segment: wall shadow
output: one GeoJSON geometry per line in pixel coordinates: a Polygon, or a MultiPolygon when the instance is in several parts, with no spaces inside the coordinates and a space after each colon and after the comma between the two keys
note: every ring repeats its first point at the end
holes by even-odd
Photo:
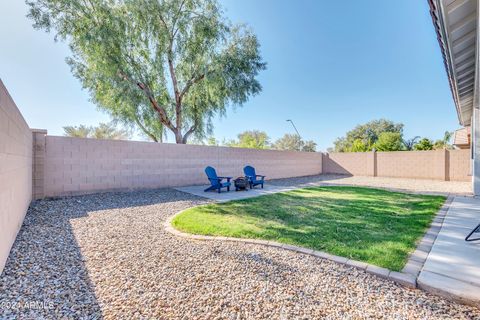
{"type": "Polygon", "coordinates": [[[84,318],[93,319],[102,318],[102,309],[95,293],[95,285],[91,280],[84,256],[75,236],[71,221],[88,216],[90,212],[105,210],[144,206],[172,202],[196,200],[194,196],[171,189],[158,189],[141,191],[95,194],[56,199],[35,201],[31,204],[11,251],[5,267],[0,277],[0,318],[44,318],[48,319],[65,318],[84,318]]]}
{"type": "Polygon", "coordinates": [[[272,179],[267,181],[267,183],[277,186],[294,187],[304,187],[316,185],[323,183],[327,183],[329,182],[333,183],[337,180],[348,178],[354,175],[348,174],[321,173],[323,174],[308,176],[299,177],[276,179],[272,179]]]}

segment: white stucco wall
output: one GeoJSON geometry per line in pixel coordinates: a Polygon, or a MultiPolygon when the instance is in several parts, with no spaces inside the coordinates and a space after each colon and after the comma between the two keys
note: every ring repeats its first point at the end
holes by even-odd
{"type": "Polygon", "coordinates": [[[473,186],[473,191],[476,196],[480,196],[480,109],[474,108],[472,120],[472,134],[473,140],[472,138],[473,166],[473,180],[472,178],[473,186]]]}

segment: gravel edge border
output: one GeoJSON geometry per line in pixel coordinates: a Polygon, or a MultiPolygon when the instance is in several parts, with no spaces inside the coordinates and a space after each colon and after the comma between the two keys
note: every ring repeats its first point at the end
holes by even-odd
{"type": "Polygon", "coordinates": [[[405,266],[401,272],[392,271],[386,268],[347,258],[330,254],[325,252],[277,242],[273,241],[217,236],[196,235],[182,232],[174,228],[171,223],[176,216],[191,208],[184,209],[169,217],[164,224],[165,230],[173,235],[193,240],[212,241],[210,240],[239,242],[251,244],[256,244],[270,247],[281,248],[287,250],[330,260],[347,266],[356,268],[379,277],[390,280],[409,288],[417,288],[417,279],[438,234],[442,226],[446,214],[454,197],[449,194],[446,200],[436,215],[421,241],[417,244],[417,248],[409,257],[405,266]]]}

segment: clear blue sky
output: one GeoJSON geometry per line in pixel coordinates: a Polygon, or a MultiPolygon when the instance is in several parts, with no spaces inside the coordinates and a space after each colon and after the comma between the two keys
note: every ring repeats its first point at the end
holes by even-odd
{"type": "MultiPolygon", "coordinates": [[[[224,119],[215,119],[215,136],[220,140],[233,138],[241,131],[249,129],[262,129],[273,139],[294,131],[286,119],[293,119],[303,137],[317,141],[320,151],[332,145],[333,140],[357,124],[381,117],[404,123],[406,138],[418,135],[439,139],[445,130],[454,130],[459,126],[439,48],[428,10],[427,0],[404,0],[400,1],[368,0],[333,1],[321,0],[223,0],[226,13],[233,22],[244,22],[250,25],[259,37],[262,54],[269,67],[259,76],[264,91],[240,108],[231,108],[224,119]]],[[[108,116],[97,110],[70,71],[64,60],[70,54],[66,44],[53,42],[53,35],[34,30],[26,16],[26,7],[22,0],[2,0],[0,4],[0,75],[31,127],[48,129],[49,134],[62,135],[62,126],[85,124],[92,125],[109,120],[108,116]]]]}

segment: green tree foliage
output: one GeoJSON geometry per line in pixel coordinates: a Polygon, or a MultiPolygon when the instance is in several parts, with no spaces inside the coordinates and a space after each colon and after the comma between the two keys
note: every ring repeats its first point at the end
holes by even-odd
{"type": "Polygon", "coordinates": [[[444,141],[442,139],[438,139],[433,142],[433,146],[432,149],[434,150],[449,149],[449,146],[447,145],[445,145],[444,141]]]}
{"type": "Polygon", "coordinates": [[[300,136],[296,134],[285,134],[285,135],[274,142],[273,148],[279,150],[281,150],[300,151],[302,147],[302,141],[300,136]]]}
{"type": "Polygon", "coordinates": [[[432,150],[433,148],[433,143],[430,139],[426,138],[421,138],[418,143],[415,144],[413,149],[416,150],[420,151],[421,150],[432,150]]]}
{"type": "Polygon", "coordinates": [[[91,137],[93,131],[93,127],[89,126],[81,125],[77,126],[67,126],[63,127],[64,132],[64,136],[82,138],[86,138],[91,137]]]}
{"type": "Polygon", "coordinates": [[[420,136],[416,136],[413,138],[409,139],[405,139],[403,140],[403,144],[406,150],[409,151],[413,150],[414,146],[418,141],[420,138],[420,136]]]}
{"type": "Polygon", "coordinates": [[[364,145],[367,150],[364,151],[370,151],[379,138],[381,133],[386,132],[398,133],[402,138],[404,125],[400,123],[395,123],[392,121],[384,119],[377,120],[374,120],[367,123],[356,126],[355,128],[347,132],[347,134],[343,137],[337,138],[334,143],[336,153],[337,152],[350,152],[364,145]],[[353,143],[357,140],[355,148],[353,143]],[[357,142],[361,140],[361,144],[357,142]]]}
{"type": "Polygon", "coordinates": [[[434,143],[433,148],[434,149],[452,149],[453,147],[450,143],[450,141],[453,135],[453,132],[445,131],[443,139],[436,140],[434,143]]]}
{"type": "Polygon", "coordinates": [[[370,150],[371,149],[369,145],[366,145],[364,141],[360,139],[355,139],[357,140],[354,140],[352,145],[349,150],[349,152],[365,152],[370,150]]]}
{"type": "Polygon", "coordinates": [[[213,136],[211,136],[207,138],[198,138],[195,136],[193,136],[190,140],[189,138],[188,144],[195,145],[203,145],[216,146],[220,146],[220,142],[213,136]]]}
{"type": "Polygon", "coordinates": [[[270,145],[268,136],[265,132],[257,130],[253,130],[251,131],[246,131],[238,134],[238,140],[234,140],[226,143],[227,146],[234,147],[246,148],[261,149],[268,149],[270,145]]]}
{"type": "Polygon", "coordinates": [[[284,136],[276,141],[273,146],[274,149],[281,150],[301,151],[310,152],[316,152],[316,143],[311,140],[306,141],[302,140],[300,136],[295,134],[285,134],[284,136]]]}
{"type": "Polygon", "coordinates": [[[308,141],[304,141],[304,143],[301,149],[301,151],[308,152],[316,152],[317,143],[316,143],[312,140],[306,140],[308,141]]]}
{"type": "Polygon", "coordinates": [[[211,136],[208,138],[207,139],[207,145],[212,146],[219,146],[220,144],[219,142],[215,137],[211,136]]]}
{"type": "Polygon", "coordinates": [[[242,25],[232,25],[225,17],[216,0],[87,0],[27,0],[29,15],[36,28],[55,32],[55,38],[67,41],[73,54],[67,59],[73,73],[90,93],[93,101],[117,120],[139,128],[154,141],[161,141],[165,130],[172,131],[177,143],[186,143],[191,135],[202,138],[212,130],[212,118],[217,114],[223,115],[230,104],[243,105],[251,96],[261,92],[261,86],[257,79],[258,73],[266,68],[259,51],[259,42],[251,30],[242,25]]]}
{"type": "Polygon", "coordinates": [[[131,135],[129,131],[123,128],[119,128],[112,122],[108,123],[100,123],[97,127],[81,125],[77,126],[67,126],[63,127],[65,136],[73,137],[86,138],[105,139],[126,140],[130,139],[131,135]]]}
{"type": "Polygon", "coordinates": [[[402,137],[402,134],[398,132],[382,132],[378,137],[377,141],[375,142],[374,147],[377,151],[399,151],[404,149],[402,137]]]}

